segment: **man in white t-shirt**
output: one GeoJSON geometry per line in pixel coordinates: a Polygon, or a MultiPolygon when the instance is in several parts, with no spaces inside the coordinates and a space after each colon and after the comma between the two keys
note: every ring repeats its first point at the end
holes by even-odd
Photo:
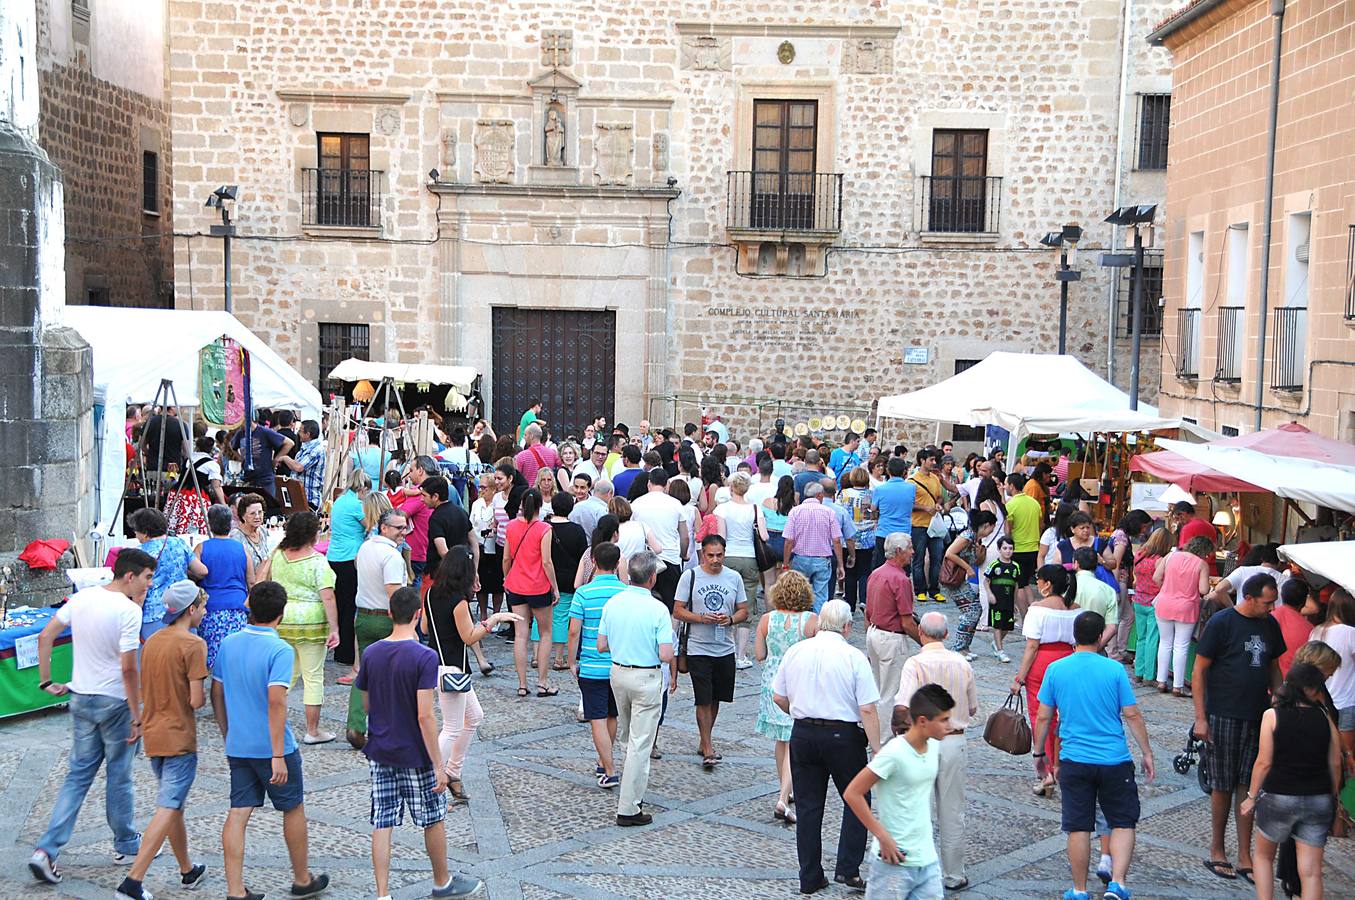
{"type": "Polygon", "coordinates": [[[1278,590],[1289,578],[1288,571],[1280,567],[1280,561],[1276,544],[1267,544],[1258,548],[1261,559],[1260,565],[1239,566],[1220,581],[1207,599],[1211,599],[1225,606],[1233,606],[1236,598],[1241,596],[1242,587],[1249,578],[1257,574],[1268,574],[1274,578],[1278,590]]]}
{"type": "Polygon", "coordinates": [[[72,835],[80,808],[102,762],[107,761],[106,817],[113,831],[114,862],[130,863],[140,849],[140,835],[135,831],[132,768],[141,726],[141,697],[138,661],[143,602],[154,577],[155,559],[142,550],[122,549],[114,563],[112,584],[81,590],[56,612],[38,637],[39,688],[52,695],[68,697],[73,733],[67,776],[55,802],[48,827],[30,858],[29,869],[38,881],[54,885],[63,879],[54,862],[72,835]],[[52,651],[57,638],[68,626],[71,631],[72,675],[66,684],[52,681],[52,651]]]}
{"type": "Polygon", "coordinates": [[[977,476],[969,479],[959,485],[958,492],[966,508],[971,510],[975,508],[978,489],[983,479],[992,476],[993,462],[986,460],[981,460],[976,467],[977,476]]]}
{"type": "Polygon", "coordinates": [[[594,484],[607,477],[605,463],[608,454],[606,444],[599,440],[591,448],[589,457],[576,464],[573,470],[574,474],[586,473],[594,484]]]}
{"type": "Polygon", "coordinates": [[[668,475],[663,468],[655,468],[648,474],[649,484],[647,492],[632,503],[632,519],[644,523],[663,547],[659,555],[665,566],[656,578],[655,591],[671,613],[682,562],[687,555],[690,537],[682,503],[667,493],[666,486],[668,475]]]}

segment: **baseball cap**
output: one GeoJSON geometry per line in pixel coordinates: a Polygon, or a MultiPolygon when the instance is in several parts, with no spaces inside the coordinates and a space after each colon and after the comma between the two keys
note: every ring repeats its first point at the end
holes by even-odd
{"type": "Polygon", "coordinates": [[[162,599],[166,610],[162,617],[162,622],[166,625],[172,624],[185,612],[189,609],[198,598],[200,589],[196,583],[186,579],[172,583],[164,592],[162,599]]]}

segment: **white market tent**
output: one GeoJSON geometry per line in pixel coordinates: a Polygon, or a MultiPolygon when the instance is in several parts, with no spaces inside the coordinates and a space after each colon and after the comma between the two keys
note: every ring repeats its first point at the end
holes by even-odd
{"type": "Polygon", "coordinates": [[[1304,569],[1322,576],[1355,593],[1355,541],[1338,542],[1318,542],[1282,545],[1279,549],[1282,558],[1297,564],[1304,569]]]}
{"type": "Polygon", "coordinates": [[[348,382],[367,380],[377,384],[385,377],[398,384],[417,384],[450,385],[462,394],[470,394],[479,373],[474,367],[378,362],[350,358],[342,361],[329,372],[330,379],[348,382]]]}
{"type": "Polygon", "coordinates": [[[255,407],[295,409],[305,418],[320,419],[322,403],[318,390],[236,318],[226,312],[66,306],[64,323],[78,331],[93,348],[93,380],[96,405],[104,407],[96,444],[102,447],[97,469],[99,530],[107,533],[124,489],[126,462],[124,440],[127,405],[152,401],[162,379],[172,379],[180,406],[195,407],[199,404],[199,351],[224,335],[236,341],[250,354],[251,391],[255,407]]]}
{"type": "Polygon", "coordinates": [[[882,397],[878,401],[877,416],[958,424],[977,427],[995,425],[1010,432],[1012,448],[1028,433],[1137,432],[1182,426],[1181,420],[1160,417],[1156,409],[1141,403],[1138,410],[1131,410],[1128,395],[1100,377],[1071,355],[994,352],[974,366],[939,383],[905,394],[882,397]]]}
{"type": "Polygon", "coordinates": [[[1225,475],[1254,485],[1279,497],[1355,513],[1355,468],[1296,457],[1277,456],[1242,447],[1213,444],[1198,444],[1162,439],[1156,442],[1162,449],[1173,451],[1194,462],[1204,465],[1225,475]]]}

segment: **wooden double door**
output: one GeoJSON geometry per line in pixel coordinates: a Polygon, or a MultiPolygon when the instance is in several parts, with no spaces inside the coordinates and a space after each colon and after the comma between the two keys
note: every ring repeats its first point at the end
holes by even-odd
{"type": "Polygon", "coordinates": [[[570,434],[581,436],[584,427],[600,415],[613,423],[616,376],[616,315],[614,311],[555,310],[494,307],[492,311],[492,421],[497,434],[514,434],[523,411],[535,400],[543,402],[542,416],[557,441],[570,434]]]}

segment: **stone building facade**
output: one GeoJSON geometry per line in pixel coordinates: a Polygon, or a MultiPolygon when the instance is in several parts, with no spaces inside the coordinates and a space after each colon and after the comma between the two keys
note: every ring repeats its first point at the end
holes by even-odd
{"type": "Polygon", "coordinates": [[[1355,70],[1355,6],[1341,0],[1287,0],[1282,15],[1268,290],[1262,291],[1270,83],[1276,19],[1267,0],[1198,0],[1154,32],[1153,39],[1170,49],[1174,63],[1173,137],[1166,224],[1166,318],[1163,350],[1162,410],[1228,433],[1249,432],[1263,428],[1294,420],[1330,437],[1355,441],[1355,137],[1355,117],[1351,113],[1351,72],[1355,70]]]}
{"type": "MultiPolygon", "coordinates": [[[[169,21],[176,222],[183,231],[205,234],[214,216],[201,203],[220,184],[240,184],[232,277],[235,313],[317,381],[344,355],[476,365],[497,424],[513,422],[528,399],[544,399],[546,420],[570,428],[601,412],[614,420],[687,421],[705,403],[739,426],[840,414],[869,419],[874,398],[939,381],[999,347],[1052,352],[1058,339],[1057,255],[1037,239],[1069,222],[1083,227],[1082,281],[1071,286],[1068,350],[1121,382],[1128,369],[1112,325],[1119,280],[1096,260],[1114,236],[1102,219],[1120,203],[1161,201],[1162,174],[1137,165],[1141,94],[1166,93],[1167,55],[1143,39],[1171,2],[962,0],[942,5],[909,0],[721,4],[695,0],[663,6],[628,1],[597,9],[559,0],[514,0],[476,11],[431,0],[348,0],[332,4],[171,0],[169,21]]],[[[179,307],[222,308],[222,241],[198,236],[178,242],[175,282],[179,307]]],[[[1153,399],[1157,375],[1145,365],[1143,397],[1153,399]]]]}
{"type": "Polygon", "coordinates": [[[38,83],[41,98],[40,141],[62,173],[65,184],[66,256],[66,298],[68,303],[144,307],[173,307],[172,187],[164,0],[131,3],[120,0],[36,0],[38,83]]]}

